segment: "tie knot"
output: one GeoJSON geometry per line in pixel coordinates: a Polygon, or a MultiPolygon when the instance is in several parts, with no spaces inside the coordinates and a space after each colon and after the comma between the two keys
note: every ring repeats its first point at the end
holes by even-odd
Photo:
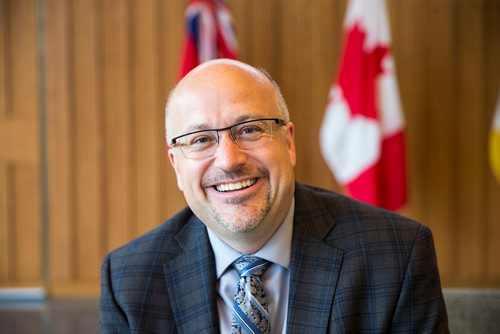
{"type": "Polygon", "coordinates": [[[268,261],[255,256],[248,256],[244,255],[239,258],[233,262],[233,266],[238,272],[240,277],[258,276],[262,276],[265,271],[268,267],[270,263],[268,261]]]}

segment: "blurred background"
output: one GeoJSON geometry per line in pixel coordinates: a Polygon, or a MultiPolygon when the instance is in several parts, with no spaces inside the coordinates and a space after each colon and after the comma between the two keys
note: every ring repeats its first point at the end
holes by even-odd
{"type": "MultiPolygon", "coordinates": [[[[164,105],[169,92],[178,79],[185,27],[184,13],[187,2],[182,0],[0,0],[0,287],[40,287],[51,297],[98,297],[100,264],[105,253],[157,226],[185,205],[166,155],[164,136],[164,105]]],[[[500,184],[495,181],[488,162],[488,138],[500,84],[500,0],[387,0],[392,40],[392,49],[405,119],[409,183],[409,201],[401,212],[429,226],[434,234],[443,286],[447,288],[500,288],[500,184]]],[[[343,26],[347,0],[230,0],[230,6],[239,46],[239,58],[252,65],[264,67],[281,86],[295,124],[298,159],[296,174],[298,181],[340,191],[320,153],[319,132],[332,82],[336,78],[343,45],[343,26]]]]}

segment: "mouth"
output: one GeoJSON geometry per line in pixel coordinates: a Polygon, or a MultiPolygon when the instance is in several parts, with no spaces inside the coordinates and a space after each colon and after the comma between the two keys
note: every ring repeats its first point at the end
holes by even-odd
{"type": "Polygon", "coordinates": [[[251,186],[257,182],[257,179],[247,179],[247,180],[229,183],[224,183],[214,186],[215,189],[220,192],[227,192],[239,190],[247,188],[251,186]]]}

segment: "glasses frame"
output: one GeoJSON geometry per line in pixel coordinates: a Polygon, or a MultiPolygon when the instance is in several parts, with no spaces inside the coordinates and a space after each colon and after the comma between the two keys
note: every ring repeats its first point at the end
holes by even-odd
{"type": "Polygon", "coordinates": [[[171,140],[170,147],[176,147],[180,145],[178,141],[180,138],[194,134],[209,131],[215,131],[217,134],[217,139],[216,143],[218,146],[220,139],[220,132],[229,131],[231,139],[237,144],[237,141],[232,132],[231,129],[238,126],[248,123],[262,121],[274,121],[276,125],[285,126],[288,122],[284,120],[279,118],[261,118],[257,119],[253,119],[240,122],[227,127],[222,128],[218,128],[206,129],[198,130],[186,133],[175,137],[171,140]]]}

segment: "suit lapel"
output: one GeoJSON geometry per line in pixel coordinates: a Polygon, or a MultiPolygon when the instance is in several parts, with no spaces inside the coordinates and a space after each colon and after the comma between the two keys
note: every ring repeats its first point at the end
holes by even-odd
{"type": "Polygon", "coordinates": [[[317,199],[306,198],[306,193],[299,187],[296,192],[296,204],[290,268],[290,279],[289,298],[287,318],[287,333],[326,333],[331,314],[332,306],[343,258],[343,251],[324,241],[334,226],[334,222],[321,217],[321,212],[308,206],[312,203],[318,206],[317,199]]]}
{"type": "Polygon", "coordinates": [[[177,240],[182,249],[179,255],[175,257],[164,265],[164,272],[167,289],[176,325],[179,333],[211,333],[219,331],[217,303],[215,261],[204,225],[196,218],[192,218],[178,235],[177,240]]]}

